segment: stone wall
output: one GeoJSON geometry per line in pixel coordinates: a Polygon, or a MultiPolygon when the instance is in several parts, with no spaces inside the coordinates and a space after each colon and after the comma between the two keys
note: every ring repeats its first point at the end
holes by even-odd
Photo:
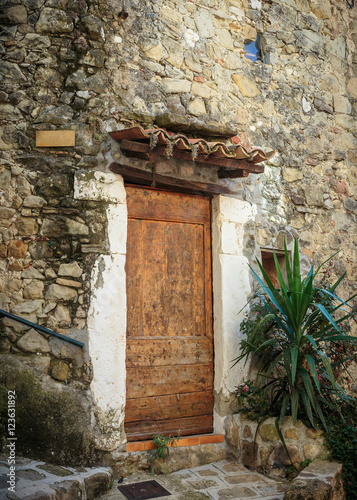
{"type": "Polygon", "coordinates": [[[230,455],[247,467],[259,467],[267,471],[274,469],[284,469],[291,466],[291,460],[297,468],[301,468],[301,463],[306,460],[324,459],[328,458],[328,452],[324,444],[323,431],[307,427],[299,420],[294,427],[291,417],[285,417],[281,430],[290,458],[286,452],[275,425],[275,418],[268,418],[259,425],[255,422],[242,415],[236,414],[227,417],[225,421],[227,443],[230,449],[230,455]]]}
{"type": "Polygon", "coordinates": [[[291,482],[284,495],[284,500],[297,500],[301,498],[319,498],[322,500],[345,500],[346,497],[343,486],[342,471],[342,465],[336,462],[327,463],[326,461],[319,460],[315,460],[305,469],[291,482]]]}
{"type": "MultiPolygon", "coordinates": [[[[112,409],[96,420],[93,396],[93,363],[88,350],[88,307],[95,293],[92,272],[103,254],[109,261],[112,253],[108,236],[108,200],[74,196],[74,176],[91,181],[96,171],[107,172],[110,162],[124,159],[117,145],[106,132],[123,128],[136,121],[142,125],[157,125],[189,131],[197,137],[231,131],[246,137],[253,145],[278,151],[263,175],[219,182],[230,187],[239,200],[252,204],[254,215],[235,236],[252,265],[262,246],[282,248],[284,236],[290,244],[294,236],[300,240],[305,270],[340,249],[331,271],[333,278],[348,271],[341,291],[345,295],[356,290],[357,140],[356,102],[357,80],[355,46],[357,42],[357,8],[349,9],[345,1],[305,0],[203,0],[199,2],[172,0],[103,0],[96,2],[89,0],[3,0],[0,21],[1,86],[0,93],[0,259],[0,308],[85,342],[84,351],[4,319],[1,340],[2,352],[27,366],[43,383],[51,377],[50,391],[72,390],[86,393],[92,413],[89,426],[98,446],[108,450],[108,443],[100,445],[100,436],[111,431],[112,409]],[[71,148],[35,148],[35,130],[76,130],[76,145],[71,148]],[[251,62],[243,56],[245,42],[254,40],[261,33],[262,61],[251,62]]],[[[156,165],[157,172],[191,180],[214,181],[217,171],[189,162],[163,160],[156,165]]],[[[229,411],[229,399],[224,392],[215,395],[223,417],[229,411]]],[[[125,164],[151,169],[147,162],[125,158],[125,164]]],[[[122,435],[116,442],[126,441],[121,428],[115,428],[122,435]]],[[[1,380],[7,387],[11,382],[9,378],[1,380]]]]}

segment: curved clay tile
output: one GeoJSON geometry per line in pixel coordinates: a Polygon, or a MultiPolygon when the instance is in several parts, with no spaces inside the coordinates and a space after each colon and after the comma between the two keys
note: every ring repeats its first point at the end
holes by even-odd
{"type": "Polygon", "coordinates": [[[112,132],[109,133],[113,139],[120,141],[124,139],[135,141],[140,141],[145,140],[149,141],[152,149],[158,146],[167,146],[167,151],[172,153],[175,147],[181,150],[191,151],[193,160],[200,154],[211,155],[218,158],[230,158],[240,160],[245,160],[252,163],[259,163],[270,159],[275,155],[276,151],[272,151],[265,153],[261,148],[253,148],[246,140],[242,143],[239,137],[235,136],[230,139],[232,145],[227,146],[224,142],[208,142],[202,138],[194,139],[190,139],[181,133],[177,134],[160,128],[148,129],[144,129],[140,126],[135,126],[130,128],[112,132]]]}

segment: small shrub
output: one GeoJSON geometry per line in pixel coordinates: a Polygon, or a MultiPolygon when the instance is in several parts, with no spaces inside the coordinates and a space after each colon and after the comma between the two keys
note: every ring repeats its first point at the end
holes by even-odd
{"type": "Polygon", "coordinates": [[[250,419],[254,421],[260,422],[271,416],[277,416],[279,412],[278,408],[274,409],[273,405],[268,393],[262,387],[257,387],[254,381],[250,380],[237,387],[235,393],[239,406],[238,413],[242,413],[250,419]]]}
{"type": "Polygon", "coordinates": [[[275,264],[280,287],[276,288],[269,278],[261,263],[257,260],[263,279],[251,269],[260,286],[257,296],[261,302],[256,306],[255,314],[242,323],[242,331],[247,335],[241,342],[241,354],[235,359],[236,363],[254,356],[259,360],[258,374],[254,384],[253,393],[256,397],[263,391],[269,399],[268,408],[272,411],[279,409],[279,425],[287,414],[292,415],[294,426],[299,415],[306,416],[312,426],[316,428],[319,422],[327,429],[325,416],[339,407],[343,403],[352,404],[356,401],[347,395],[336,378],[355,355],[357,339],[350,334],[349,329],[350,322],[355,320],[356,311],[350,304],[354,296],[344,302],[335,292],[344,275],[329,287],[324,282],[319,286],[316,279],[322,266],[314,272],[312,267],[304,279],[301,274],[298,242],[296,239],[292,264],[285,244],[285,260],[287,283],[285,283],[279,263],[274,252],[275,264]]]}
{"type": "Polygon", "coordinates": [[[176,437],[171,435],[167,436],[164,436],[160,434],[158,434],[153,437],[153,441],[156,447],[155,453],[156,453],[157,458],[162,458],[162,460],[165,456],[165,452],[169,457],[169,451],[170,447],[176,446],[180,438],[180,431],[178,431],[178,436],[176,437]]]}
{"type": "Polygon", "coordinates": [[[328,426],[328,430],[325,434],[326,440],[326,445],[330,451],[332,459],[337,461],[342,464],[343,468],[342,472],[343,476],[343,482],[347,500],[357,499],[357,410],[356,406],[346,405],[342,405],[339,412],[332,412],[326,417],[328,426]]]}

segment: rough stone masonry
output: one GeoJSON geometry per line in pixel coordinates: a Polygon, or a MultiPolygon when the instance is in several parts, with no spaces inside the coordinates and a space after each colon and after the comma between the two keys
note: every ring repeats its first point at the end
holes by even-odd
{"type": "MultiPolygon", "coordinates": [[[[356,293],[357,263],[357,120],[357,7],[349,8],[345,0],[71,0],[1,0],[0,71],[0,308],[86,343],[84,351],[9,320],[3,320],[0,341],[2,355],[1,395],[6,387],[15,387],[21,404],[18,409],[19,451],[37,458],[84,463],[97,462],[103,453],[115,457],[125,444],[122,424],[124,407],[116,415],[99,413],[90,388],[94,374],[88,348],[87,316],[94,290],[91,271],[100,256],[109,256],[108,198],[84,199],[74,197],[74,176],[91,181],[97,172],[107,172],[111,162],[120,158],[120,150],[107,134],[136,122],[144,126],[179,124],[194,125],[196,131],[209,130],[212,123],[235,130],[255,146],[279,151],[266,165],[264,174],[241,179],[218,181],[234,190],[236,198],[256,206],[254,217],[244,226],[243,253],[252,265],[262,246],[281,249],[285,237],[289,245],[294,237],[300,238],[304,268],[320,263],[338,249],[331,272],[334,278],[347,271],[341,294],[356,293]],[[76,130],[75,148],[35,148],[35,130],[76,130]],[[245,56],[245,44],[254,41],[260,33],[262,60],[250,61],[245,56]],[[112,426],[120,438],[109,446],[112,426]]],[[[160,161],[156,171],[191,180],[212,180],[212,172],[190,162],[160,161]]],[[[221,394],[215,396],[226,414],[229,407],[221,394]]],[[[149,167],[135,160],[126,160],[128,165],[149,167]]]]}

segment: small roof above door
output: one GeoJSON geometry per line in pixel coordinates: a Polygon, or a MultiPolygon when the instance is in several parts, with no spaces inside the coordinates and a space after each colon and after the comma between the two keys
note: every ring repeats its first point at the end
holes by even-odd
{"type": "Polygon", "coordinates": [[[264,166],[259,164],[270,159],[275,155],[276,151],[264,152],[261,148],[253,147],[246,141],[242,142],[238,136],[231,137],[229,144],[222,142],[211,142],[201,138],[189,138],[183,134],[168,131],[162,128],[155,128],[145,129],[140,126],[134,126],[122,130],[110,132],[112,138],[121,142],[121,149],[125,155],[152,161],[158,156],[172,157],[185,160],[189,160],[221,168],[217,174],[221,178],[245,177],[250,173],[260,173],[264,172],[264,166]]]}

